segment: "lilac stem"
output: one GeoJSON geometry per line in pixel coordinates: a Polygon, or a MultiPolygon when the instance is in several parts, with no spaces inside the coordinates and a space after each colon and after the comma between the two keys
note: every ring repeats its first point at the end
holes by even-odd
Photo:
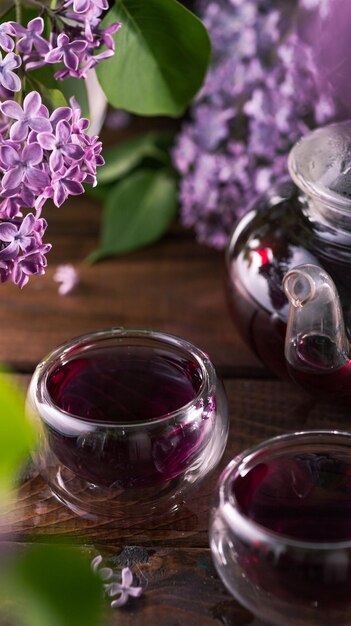
{"type": "Polygon", "coordinates": [[[22,16],[22,9],[21,0],[15,0],[15,4],[16,18],[17,23],[21,24],[22,16]]]}

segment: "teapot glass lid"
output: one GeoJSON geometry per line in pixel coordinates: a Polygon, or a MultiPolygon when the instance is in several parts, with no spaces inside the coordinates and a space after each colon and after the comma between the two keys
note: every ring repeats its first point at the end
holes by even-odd
{"type": "Polygon", "coordinates": [[[316,198],[320,201],[341,212],[350,214],[351,210],[351,120],[334,124],[316,130],[307,135],[297,142],[291,151],[289,157],[289,169],[291,177],[298,187],[307,194],[316,198]]]}

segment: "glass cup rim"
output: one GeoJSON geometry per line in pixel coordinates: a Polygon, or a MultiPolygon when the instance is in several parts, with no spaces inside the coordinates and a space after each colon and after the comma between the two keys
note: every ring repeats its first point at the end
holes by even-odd
{"type": "MultiPolygon", "coordinates": [[[[208,355],[190,342],[173,334],[151,329],[113,327],[93,331],[74,337],[58,346],[39,362],[34,373],[30,386],[32,401],[37,405],[48,406],[51,412],[57,411],[61,417],[76,430],[78,424],[85,426],[90,430],[92,427],[109,428],[117,430],[150,428],[185,415],[191,419],[191,413],[198,402],[207,399],[213,392],[216,386],[216,371],[208,355]],[[171,348],[176,348],[188,354],[196,360],[202,377],[201,385],[194,397],[186,404],[169,413],[151,419],[122,423],[107,420],[103,421],[85,418],[66,411],[57,406],[49,394],[47,387],[47,379],[50,372],[56,364],[69,361],[64,361],[64,356],[69,354],[75,346],[82,344],[82,353],[85,345],[86,350],[92,347],[91,342],[97,344],[100,340],[113,339],[137,339],[154,340],[171,348]]],[[[76,351],[74,355],[80,354],[76,351]]]]}
{"type": "Polygon", "coordinates": [[[351,540],[320,542],[306,541],[293,538],[287,535],[278,533],[251,519],[241,511],[231,488],[233,476],[243,464],[247,464],[252,460],[267,451],[269,446],[278,446],[291,441],[292,445],[298,439],[305,441],[314,439],[316,443],[320,439],[332,437],[346,438],[351,444],[351,432],[327,429],[311,430],[290,432],[267,439],[260,443],[246,449],[229,462],[219,479],[218,485],[219,499],[219,506],[230,528],[237,528],[248,537],[266,542],[270,540],[276,544],[313,551],[326,551],[338,549],[351,549],[351,540]]]}

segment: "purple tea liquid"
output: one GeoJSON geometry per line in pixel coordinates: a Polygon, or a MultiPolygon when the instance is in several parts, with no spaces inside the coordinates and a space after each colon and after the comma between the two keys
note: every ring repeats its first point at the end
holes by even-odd
{"type": "MultiPolygon", "coordinates": [[[[329,453],[316,449],[311,452],[287,453],[264,459],[242,476],[236,475],[233,484],[233,491],[240,510],[247,517],[267,529],[290,539],[315,543],[351,541],[351,451],[335,450],[329,453]]],[[[239,542],[237,548],[240,560],[249,577],[263,588],[288,601],[314,603],[330,608],[351,603],[351,556],[334,549],[327,554],[317,550],[311,557],[308,549],[292,547],[280,552],[278,557],[266,546],[244,544],[239,542]]]]}
{"type": "Polygon", "coordinates": [[[266,462],[259,463],[244,476],[235,478],[233,489],[242,513],[259,524],[279,534],[300,540],[316,542],[341,541],[351,540],[351,454],[335,453],[329,454],[314,452],[313,453],[291,454],[278,457],[266,462]]]}
{"type": "Polygon", "coordinates": [[[344,355],[343,363],[338,356],[339,352],[336,345],[329,337],[323,335],[314,334],[307,335],[299,339],[295,346],[295,354],[299,367],[297,368],[288,363],[288,370],[291,377],[298,383],[309,391],[315,391],[322,395],[337,395],[338,400],[350,399],[351,393],[351,362],[348,355],[344,355]],[[341,362],[339,368],[332,365],[339,361],[341,362]]]}
{"type": "Polygon", "coordinates": [[[47,388],[52,400],[60,409],[86,421],[96,423],[93,432],[72,437],[59,422],[54,427],[48,427],[49,446],[62,463],[79,476],[95,484],[125,489],[131,486],[143,486],[166,481],[184,471],[201,445],[206,431],[206,416],[200,417],[200,423],[187,423],[178,426],[175,421],[162,420],[151,428],[136,425],[141,422],[152,425],[157,419],[184,407],[197,396],[202,382],[202,375],[199,363],[176,351],[138,346],[119,346],[91,349],[78,355],[51,372],[47,382],[47,388]],[[115,426],[135,425],[134,429],[108,428],[106,422],[115,426]]]}

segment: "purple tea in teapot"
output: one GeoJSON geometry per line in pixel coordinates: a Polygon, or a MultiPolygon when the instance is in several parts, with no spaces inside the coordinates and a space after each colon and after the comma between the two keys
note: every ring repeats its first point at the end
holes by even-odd
{"type": "Polygon", "coordinates": [[[291,377],[311,390],[351,396],[351,376],[349,339],[351,339],[351,120],[316,130],[298,142],[290,153],[289,168],[294,184],[289,180],[284,180],[271,189],[270,194],[259,198],[234,229],[227,251],[227,276],[229,300],[234,319],[249,346],[264,363],[279,376],[291,377]],[[298,324],[293,333],[290,325],[286,342],[286,357],[284,351],[290,305],[291,315],[298,324]],[[328,284],[329,299],[325,300],[323,289],[328,284]],[[297,295],[296,290],[302,290],[301,303],[297,295]],[[297,268],[301,271],[299,275],[289,273],[297,268]],[[328,319],[328,332],[324,331],[328,319]]]}

